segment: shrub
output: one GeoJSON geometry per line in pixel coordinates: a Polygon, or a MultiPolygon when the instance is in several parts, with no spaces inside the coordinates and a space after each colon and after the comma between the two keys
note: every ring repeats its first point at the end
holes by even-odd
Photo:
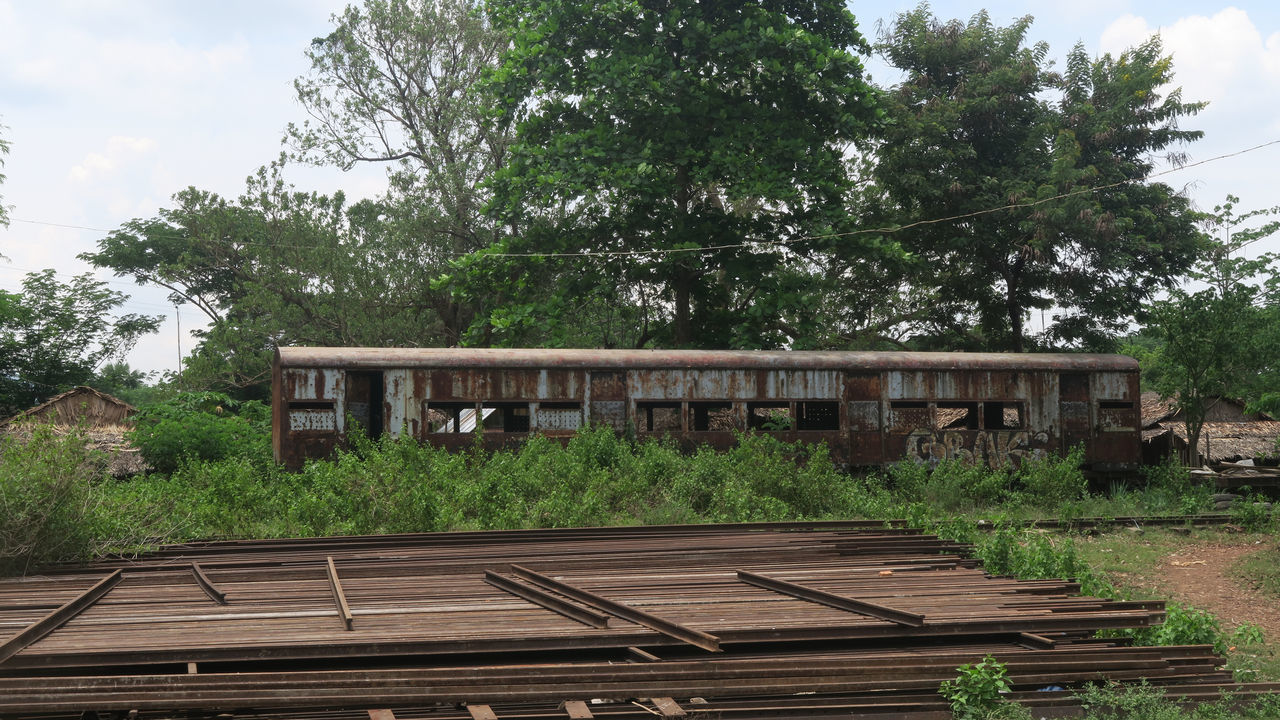
{"type": "Polygon", "coordinates": [[[986,720],[997,718],[1030,717],[1026,711],[1002,698],[1002,694],[1010,691],[1011,685],[1008,679],[1006,666],[990,655],[986,655],[979,663],[962,665],[957,669],[958,675],[955,680],[942,682],[938,692],[949,702],[954,717],[958,720],[986,720]]]}
{"type": "Polygon", "coordinates": [[[1161,625],[1134,630],[1135,645],[1213,645],[1216,652],[1223,653],[1227,647],[1227,639],[1223,636],[1218,619],[1212,614],[1192,607],[1170,602],[1166,607],[1166,619],[1161,625]]]}
{"type": "Polygon", "coordinates": [[[1084,459],[1084,449],[1082,445],[1076,445],[1063,457],[1049,456],[1023,462],[1017,472],[1016,478],[1027,492],[1034,504],[1044,507],[1051,507],[1077,500],[1085,496],[1088,483],[1081,469],[1084,459]]]}
{"type": "Polygon", "coordinates": [[[103,465],[100,453],[87,449],[85,438],[79,431],[58,435],[49,425],[34,425],[26,441],[10,436],[0,436],[0,574],[24,573],[44,563],[88,557],[95,548],[94,481],[100,479],[103,465]]]}
{"type": "Polygon", "coordinates": [[[230,457],[242,456],[265,460],[270,457],[270,408],[258,401],[238,402],[219,392],[181,393],[164,402],[142,407],[134,417],[135,427],[128,436],[151,467],[160,472],[174,472],[184,458],[215,461],[230,457]]]}
{"type": "Polygon", "coordinates": [[[991,470],[981,465],[954,460],[944,460],[931,469],[924,464],[906,461],[897,463],[890,467],[888,474],[889,481],[904,500],[928,503],[940,511],[955,511],[999,502],[1007,493],[1009,478],[1005,470],[991,470]]]}

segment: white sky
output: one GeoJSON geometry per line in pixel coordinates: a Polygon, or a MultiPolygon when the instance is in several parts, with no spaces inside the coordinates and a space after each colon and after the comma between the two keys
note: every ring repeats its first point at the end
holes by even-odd
{"type": "MultiPolygon", "coordinates": [[[[0,0],[0,124],[12,146],[0,192],[14,222],[0,232],[0,288],[16,290],[26,272],[53,267],[66,279],[89,268],[74,255],[95,248],[99,238],[129,219],[153,217],[179,189],[192,186],[234,198],[243,190],[245,177],[278,155],[284,125],[304,119],[290,82],[308,69],[302,53],[312,38],[329,33],[329,16],[346,5],[339,0],[221,0],[215,3],[175,2],[171,0],[0,0]],[[81,226],[94,229],[64,228],[42,223],[81,226]]],[[[1280,139],[1280,4],[1259,0],[1227,5],[1200,1],[1082,0],[1075,2],[974,2],[932,2],[936,16],[966,18],[985,7],[999,25],[1025,14],[1036,16],[1029,40],[1047,40],[1058,63],[1078,40],[1093,54],[1121,51],[1160,31],[1185,100],[1209,100],[1211,106],[1183,126],[1206,131],[1205,139],[1186,148],[1195,162],[1280,139]]],[[[1280,205],[1274,169],[1280,162],[1280,144],[1179,172],[1161,179],[1188,192],[1201,209],[1210,209],[1229,193],[1241,196],[1240,209],[1280,205]]],[[[179,337],[165,291],[137,287],[130,281],[111,277],[112,287],[131,293],[127,311],[166,315],[162,332],[144,339],[127,360],[146,371],[176,369],[179,337]]],[[[384,185],[380,168],[351,171],[293,168],[287,176],[303,189],[329,193],[342,188],[351,199],[376,195],[384,185]]],[[[916,3],[881,0],[851,4],[866,36],[874,37],[878,23],[916,3]]],[[[200,320],[193,307],[181,308],[183,335],[200,320]]],[[[890,80],[883,65],[870,64],[873,80],[890,80]]],[[[1280,250],[1280,238],[1258,249],[1280,250]]],[[[181,338],[184,353],[194,343],[181,338]]]]}

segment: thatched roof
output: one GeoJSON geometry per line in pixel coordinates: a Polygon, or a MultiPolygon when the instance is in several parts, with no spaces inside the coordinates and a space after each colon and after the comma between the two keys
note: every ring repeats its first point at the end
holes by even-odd
{"type": "MultiPolygon", "coordinates": [[[[1207,455],[1205,459],[1209,463],[1231,462],[1243,459],[1274,457],[1277,453],[1276,441],[1280,436],[1280,421],[1267,420],[1244,422],[1207,422],[1202,426],[1199,451],[1207,455]]],[[[1143,440],[1148,441],[1167,433],[1176,438],[1180,447],[1185,447],[1189,442],[1184,423],[1171,421],[1143,431],[1143,440]]]]}
{"type": "Polygon", "coordinates": [[[1141,417],[1142,428],[1148,428],[1152,427],[1176,413],[1173,399],[1161,399],[1158,392],[1152,391],[1147,391],[1142,393],[1140,397],[1141,417]]]}
{"type": "MultiPolygon", "coordinates": [[[[1215,397],[1206,402],[1206,420],[1214,422],[1246,422],[1271,420],[1274,419],[1263,413],[1246,413],[1246,403],[1242,400],[1225,397],[1215,397]]],[[[1142,393],[1140,399],[1142,428],[1152,428],[1158,425],[1182,420],[1182,413],[1175,407],[1176,397],[1162,400],[1157,392],[1147,391],[1142,393]]]]}
{"type": "Polygon", "coordinates": [[[78,386],[1,422],[0,426],[22,421],[49,422],[55,425],[66,426],[82,424],[92,427],[117,425],[136,412],[136,408],[111,395],[87,386],[78,386]]]}

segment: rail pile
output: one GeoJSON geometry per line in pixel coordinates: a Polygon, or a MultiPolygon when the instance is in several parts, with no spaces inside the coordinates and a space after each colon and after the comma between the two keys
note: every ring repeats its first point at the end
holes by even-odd
{"type": "Polygon", "coordinates": [[[548,530],[214,543],[170,547],[140,559],[60,569],[43,576],[0,581],[0,717],[136,712],[140,717],[201,716],[404,719],[652,717],[947,717],[937,686],[956,675],[956,667],[992,654],[1007,664],[1016,699],[1048,717],[1077,711],[1070,690],[1092,681],[1146,679],[1181,697],[1211,698],[1227,687],[1242,697],[1280,689],[1269,685],[1234,685],[1209,646],[1138,648],[1094,637],[1098,630],[1149,626],[1163,620],[1163,604],[1085,598],[1071,581],[1022,581],[986,575],[965,547],[905,528],[852,522],[548,530]]]}

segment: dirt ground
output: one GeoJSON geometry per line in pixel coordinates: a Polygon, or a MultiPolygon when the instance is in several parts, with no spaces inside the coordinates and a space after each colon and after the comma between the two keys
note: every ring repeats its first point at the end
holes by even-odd
{"type": "Polygon", "coordinates": [[[1261,628],[1269,642],[1280,642],[1280,604],[1229,575],[1229,569],[1234,562],[1246,555],[1264,550],[1267,545],[1251,542],[1244,544],[1216,543],[1192,543],[1165,556],[1153,577],[1154,583],[1169,597],[1210,612],[1219,617],[1228,629],[1246,622],[1253,623],[1261,628]]]}

